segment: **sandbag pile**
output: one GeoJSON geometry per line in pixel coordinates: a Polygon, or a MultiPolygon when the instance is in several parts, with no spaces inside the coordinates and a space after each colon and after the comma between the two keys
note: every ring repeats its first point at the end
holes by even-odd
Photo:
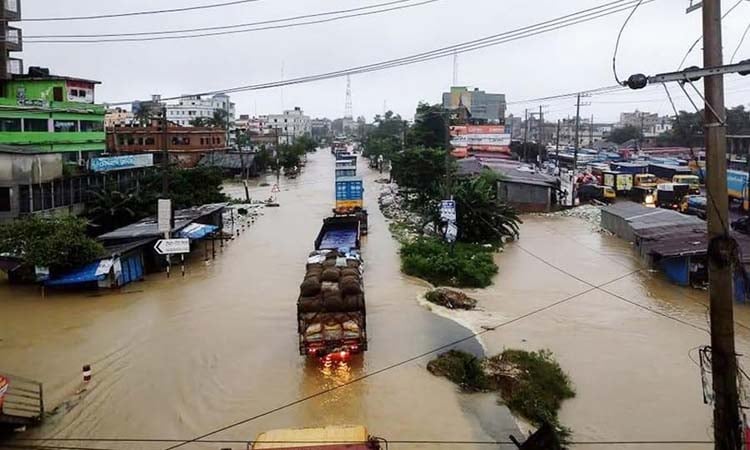
{"type": "Polygon", "coordinates": [[[361,337],[362,321],[362,313],[308,313],[302,315],[302,319],[305,326],[303,333],[307,342],[326,341],[334,341],[348,339],[357,339],[361,337]]]}
{"type": "Polygon", "coordinates": [[[300,284],[300,296],[298,302],[298,312],[303,313],[337,313],[362,311],[364,306],[363,283],[362,279],[363,267],[361,259],[358,253],[353,251],[344,253],[336,251],[323,250],[311,253],[308,259],[304,281],[300,284]]]}

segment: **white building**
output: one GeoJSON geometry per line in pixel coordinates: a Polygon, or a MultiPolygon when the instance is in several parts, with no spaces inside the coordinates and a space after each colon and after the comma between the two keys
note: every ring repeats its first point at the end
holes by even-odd
{"type": "Polygon", "coordinates": [[[305,115],[300,107],[296,107],[292,110],[288,110],[281,114],[273,114],[260,117],[260,121],[268,127],[278,133],[280,143],[285,144],[292,144],[298,138],[306,135],[310,135],[312,130],[312,125],[310,117],[305,115]]]}
{"type": "Polygon", "coordinates": [[[208,98],[203,98],[200,96],[186,96],[180,99],[178,105],[167,105],[167,117],[170,121],[182,126],[191,126],[191,122],[197,118],[212,119],[216,110],[228,111],[229,115],[229,122],[233,122],[235,118],[235,104],[231,102],[229,96],[225,94],[218,94],[208,98]]]}

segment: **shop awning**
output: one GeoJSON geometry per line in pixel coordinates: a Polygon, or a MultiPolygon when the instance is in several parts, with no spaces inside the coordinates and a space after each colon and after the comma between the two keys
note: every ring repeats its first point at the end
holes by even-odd
{"type": "Polygon", "coordinates": [[[79,268],[73,270],[57,278],[45,281],[45,286],[61,286],[81,284],[94,282],[102,280],[107,277],[115,261],[110,258],[93,262],[79,268]]]}
{"type": "Polygon", "coordinates": [[[179,233],[179,237],[186,238],[193,240],[201,239],[212,233],[218,229],[218,227],[213,225],[209,225],[196,223],[193,223],[183,228],[179,233]]]}

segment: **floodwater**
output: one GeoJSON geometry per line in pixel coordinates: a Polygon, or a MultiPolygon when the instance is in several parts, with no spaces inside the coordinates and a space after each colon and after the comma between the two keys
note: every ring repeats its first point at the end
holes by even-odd
{"type": "MultiPolygon", "coordinates": [[[[711,408],[704,404],[696,348],[708,343],[706,292],[669,285],[660,274],[644,270],[627,242],[593,231],[590,225],[573,217],[525,216],[520,239],[495,256],[501,271],[490,288],[469,293],[480,300],[481,311],[457,313],[426,306],[418,300],[429,286],[400,274],[397,248],[376,205],[380,175],[359,164],[365,176],[371,233],[364,242],[370,351],[347,366],[327,367],[306,361],[297,354],[295,303],[307,253],[333,201],[333,160],[326,150],[313,155],[299,179],[281,181],[280,208],[270,209],[247,231],[216,254],[217,258],[205,264],[201,250],[191,257],[186,278],[156,274],[117,293],[54,294],[43,300],[36,289],[0,286],[0,370],[44,381],[47,404],[56,409],[41,428],[23,434],[23,438],[56,437],[190,439],[369,374],[368,378],[218,433],[209,439],[249,440],[265,429],[351,423],[365,423],[373,434],[392,440],[503,440],[519,431],[506,409],[495,404],[493,394],[469,395],[459,393],[449,381],[431,376],[425,369],[427,357],[381,372],[377,371],[490,326],[528,315],[462,345],[467,351],[495,354],[506,348],[550,349],[572,380],[578,395],[562,405],[561,422],[573,430],[573,441],[705,441],[711,439],[711,408]],[[81,365],[92,364],[94,381],[81,394],[81,365]],[[680,323],[656,312],[680,319],[680,323]]],[[[750,309],[736,306],[738,354],[750,355],[750,309]]],[[[622,448],[644,450],[710,449],[710,444],[577,445],[573,448],[622,448]]],[[[116,449],[165,449],[170,443],[65,442],[61,445],[116,449]]],[[[485,445],[433,444],[392,444],[394,448],[498,448],[485,445]]],[[[195,449],[245,448],[239,443],[188,444],[195,449]]],[[[249,195],[267,199],[270,189],[254,183],[249,195]]],[[[226,187],[233,196],[244,197],[244,188],[237,184],[226,187]]],[[[750,367],[750,358],[742,355],[740,363],[750,367]]]]}
{"type": "MultiPolygon", "coordinates": [[[[570,217],[526,216],[521,229],[521,238],[495,257],[501,271],[489,289],[471,292],[485,310],[480,312],[441,312],[478,331],[481,325],[496,324],[530,314],[526,317],[482,336],[482,343],[490,354],[500,353],[505,347],[531,350],[550,349],[573,382],[578,395],[563,404],[560,417],[563,424],[573,429],[573,441],[590,442],[655,441],[712,441],[712,408],[704,404],[697,347],[710,344],[708,329],[708,297],[705,291],[678,287],[641,265],[629,244],[615,237],[596,232],[583,220],[570,217]]],[[[737,352],[744,367],[750,366],[750,308],[738,304],[735,309],[737,352]]],[[[622,448],[647,450],[711,449],[713,444],[622,444],[573,446],[577,448],[622,448]]]]}
{"type": "MultiPolygon", "coordinates": [[[[378,174],[359,164],[366,178],[366,202],[370,210],[370,234],[363,243],[370,351],[346,366],[326,367],[305,360],[298,355],[295,317],[298,286],[304,276],[304,264],[322,222],[333,206],[333,157],[325,150],[311,156],[302,176],[294,180],[281,179],[280,208],[270,208],[245,232],[218,252],[215,260],[204,262],[202,249],[190,255],[186,277],[155,274],[118,292],[54,293],[43,299],[36,288],[12,287],[0,280],[0,370],[44,382],[46,406],[53,412],[42,426],[17,437],[168,439],[190,439],[382,369],[471,334],[469,330],[422,307],[416,300],[429,286],[400,274],[397,247],[377,206],[378,174]],[[92,364],[93,381],[81,392],[81,366],[92,364]]],[[[425,368],[429,358],[421,358],[209,437],[221,440],[251,440],[260,432],[272,428],[317,426],[329,424],[365,424],[373,434],[392,440],[506,440],[509,433],[519,434],[514,421],[504,407],[475,403],[447,380],[431,376],[425,368]]],[[[171,443],[152,443],[47,441],[39,444],[116,449],[164,449],[171,443]]],[[[193,443],[182,448],[193,449],[246,448],[241,443],[193,443]]],[[[260,187],[257,180],[249,195],[257,199],[269,197],[271,187],[260,187]]],[[[244,187],[230,184],[226,192],[243,199],[244,187]]],[[[479,353],[483,350],[477,341],[464,342],[463,349],[479,353]]],[[[407,444],[399,448],[435,448],[434,444],[407,444]]],[[[441,448],[485,448],[454,444],[441,448]]]]}

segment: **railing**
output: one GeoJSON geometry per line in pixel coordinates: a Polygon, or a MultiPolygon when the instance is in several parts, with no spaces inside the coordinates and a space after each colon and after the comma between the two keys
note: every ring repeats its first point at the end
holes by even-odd
{"type": "Polygon", "coordinates": [[[44,414],[44,408],[43,387],[42,383],[22,377],[4,373],[0,373],[0,375],[8,380],[8,388],[3,398],[2,404],[0,406],[0,421],[6,418],[14,418],[18,420],[24,420],[30,423],[41,420],[44,414]]]}

